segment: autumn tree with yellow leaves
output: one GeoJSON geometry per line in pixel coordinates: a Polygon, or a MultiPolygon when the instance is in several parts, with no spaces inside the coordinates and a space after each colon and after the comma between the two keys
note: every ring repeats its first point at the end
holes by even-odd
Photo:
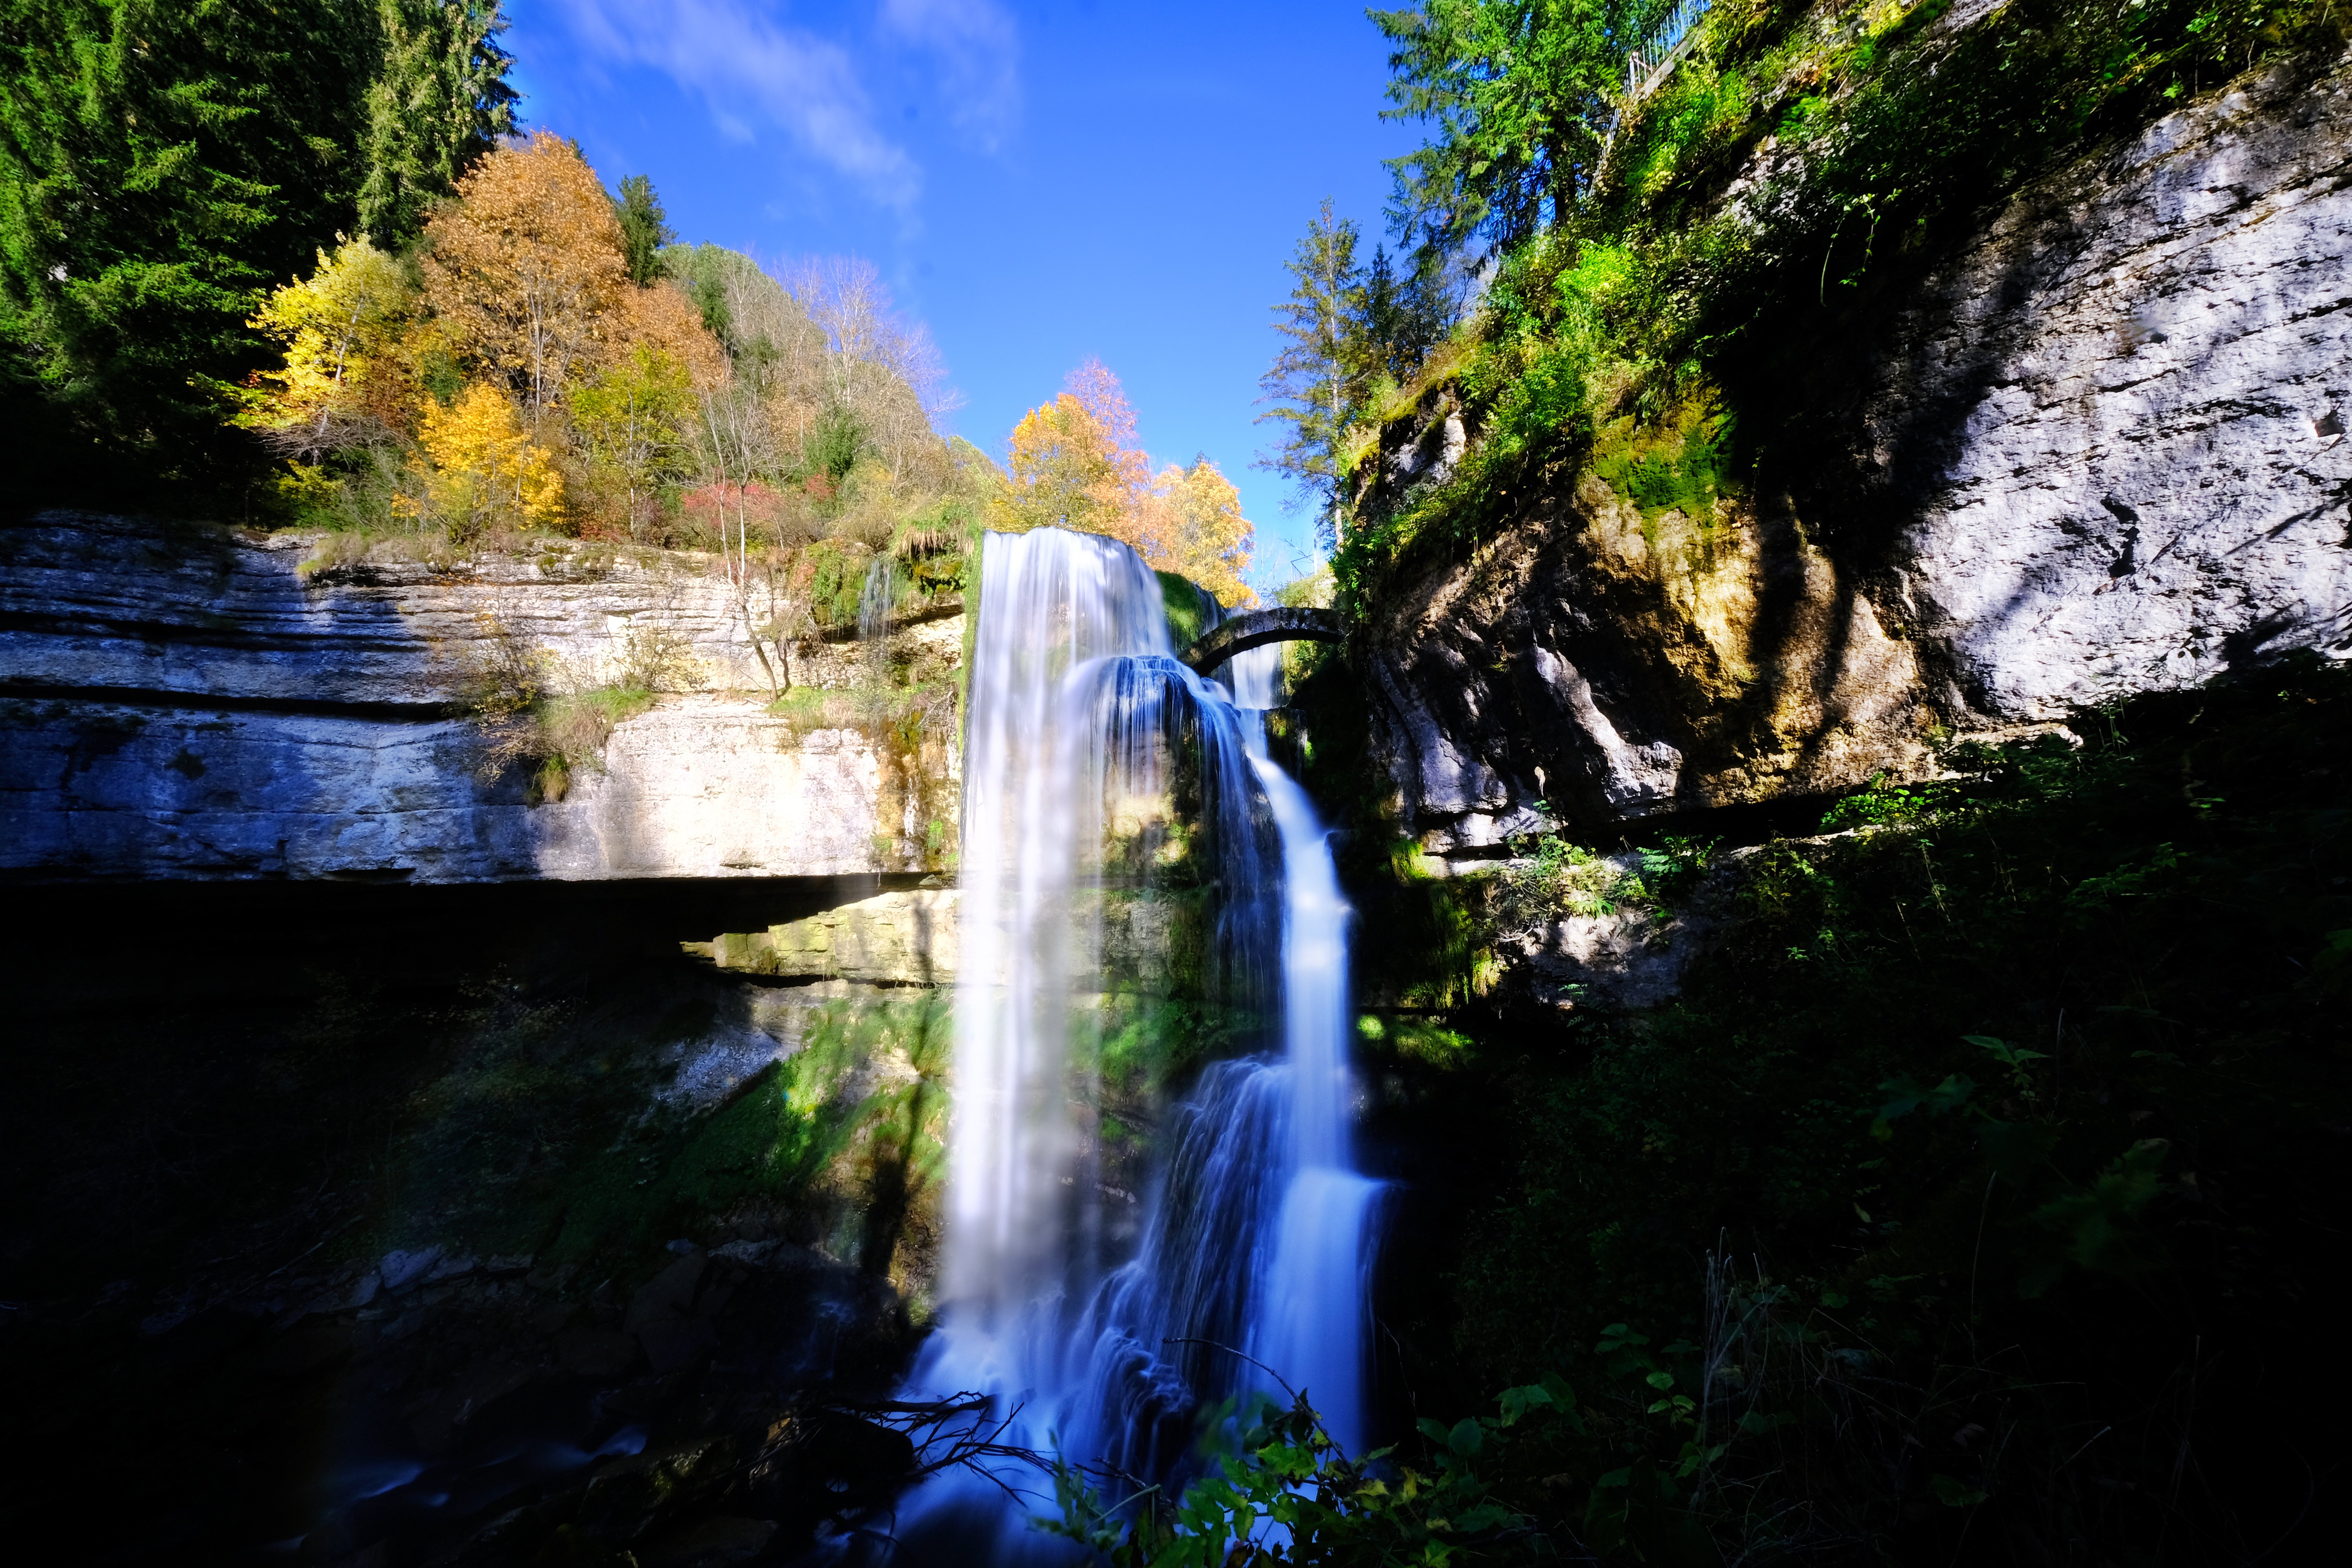
{"type": "MultiPolygon", "coordinates": [[[[960,574],[946,565],[999,476],[973,448],[958,460],[931,421],[951,404],[926,333],[897,317],[873,268],[847,259],[778,273],[713,246],[672,246],[657,220],[625,227],[615,210],[659,219],[649,181],[631,180],[614,199],[569,142],[543,134],[487,152],[465,173],[406,256],[352,239],[268,297],[254,324],[283,345],[284,364],[249,384],[240,420],[290,459],[279,501],[310,524],[421,538],[427,551],[494,549],[537,531],[696,546],[717,553],[751,647],[778,692],[793,679],[791,645],[837,624],[884,552],[909,562],[891,578],[921,596],[953,591],[960,574]]],[[[1111,445],[1121,480],[1105,503],[1124,518],[1143,491],[1141,457],[1111,445]]]]}
{"type": "Polygon", "coordinates": [[[1154,569],[1181,574],[1210,591],[1227,607],[1251,602],[1255,595],[1241,577],[1251,563],[1254,525],[1242,515],[1237,490],[1204,456],[1188,468],[1171,464],[1152,478],[1148,458],[1137,445],[1137,418],[1116,376],[1096,358],[1073,370],[1056,399],[1030,410],[1016,426],[1009,441],[1009,480],[990,507],[989,526],[1011,532],[1050,525],[1116,538],[1136,548],[1154,569]]]}
{"type": "Polygon", "coordinates": [[[259,377],[266,390],[250,398],[236,422],[262,432],[274,450],[314,462],[327,452],[368,441],[404,426],[415,394],[402,350],[414,324],[414,289],[398,258],[378,249],[366,239],[341,240],[333,254],[320,250],[314,273],[272,293],[250,324],[283,346],[284,365],[259,377]]]}
{"type": "Polygon", "coordinates": [[[548,450],[533,442],[509,397],[499,388],[477,381],[446,408],[429,400],[424,411],[416,468],[424,496],[404,495],[396,504],[413,513],[427,511],[445,524],[454,541],[465,543],[502,524],[521,528],[551,525],[561,516],[563,500],[562,480],[548,450]]]}
{"type": "Polygon", "coordinates": [[[1010,441],[1009,482],[992,509],[991,524],[1010,532],[1052,525],[1139,542],[1135,506],[1140,454],[1123,450],[1074,395],[1066,392],[1025,414],[1013,429],[1010,441]]]}
{"type": "Polygon", "coordinates": [[[1179,573],[1211,593],[1227,609],[1254,601],[1255,595],[1242,578],[1252,563],[1255,528],[1242,513],[1238,491],[1213,463],[1202,455],[1188,468],[1171,464],[1157,476],[1142,511],[1140,551],[1155,569],[1179,573]]]}

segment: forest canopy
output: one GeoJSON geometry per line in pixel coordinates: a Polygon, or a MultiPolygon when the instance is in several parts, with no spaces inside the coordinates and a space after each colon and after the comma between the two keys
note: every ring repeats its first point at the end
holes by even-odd
{"type": "Polygon", "coordinates": [[[513,123],[498,0],[292,0],[265,8],[215,0],[12,0],[0,28],[0,389],[21,483],[81,497],[163,483],[218,495],[241,491],[259,465],[252,443],[223,438],[220,417],[238,385],[269,361],[268,342],[249,322],[262,289],[305,267],[318,244],[347,232],[394,251],[415,239],[428,206],[513,123]]]}

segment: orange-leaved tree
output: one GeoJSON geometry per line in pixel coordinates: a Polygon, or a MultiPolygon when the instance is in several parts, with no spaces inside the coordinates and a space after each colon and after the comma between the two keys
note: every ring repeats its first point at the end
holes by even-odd
{"type": "Polygon", "coordinates": [[[1241,578],[1252,563],[1255,528],[1242,513],[1237,489],[1213,463],[1202,455],[1189,469],[1171,464],[1159,473],[1142,509],[1143,524],[1139,548],[1153,568],[1181,574],[1209,592],[1227,609],[1255,601],[1255,593],[1241,578]]]}
{"type": "Polygon", "coordinates": [[[570,142],[542,131],[525,146],[499,148],[483,158],[458,182],[457,198],[438,209],[428,222],[423,268],[427,301],[460,353],[541,408],[552,405],[575,365],[595,359],[619,323],[607,319],[628,303],[632,292],[620,229],[602,184],[570,142]]]}
{"type": "Polygon", "coordinates": [[[400,509],[411,514],[428,511],[446,525],[453,540],[466,542],[496,526],[547,526],[560,519],[563,488],[551,454],[532,441],[508,396],[494,385],[472,382],[446,408],[426,398],[418,440],[423,452],[415,468],[422,480],[423,497],[403,496],[400,509]]]}
{"type": "Polygon", "coordinates": [[[1015,426],[1010,442],[1010,484],[991,508],[991,526],[1016,531],[1045,525],[1116,537],[1132,545],[1141,544],[1142,506],[1148,491],[1148,458],[1132,446],[1136,420],[1115,377],[1096,359],[1075,369],[1056,400],[1031,410],[1015,426]]]}
{"type": "Polygon", "coordinates": [[[729,381],[731,369],[726,349],[704,323],[700,311],[682,290],[661,280],[647,287],[629,289],[622,297],[612,319],[604,325],[608,365],[626,363],[639,348],[650,349],[677,362],[696,394],[714,388],[729,381]]]}

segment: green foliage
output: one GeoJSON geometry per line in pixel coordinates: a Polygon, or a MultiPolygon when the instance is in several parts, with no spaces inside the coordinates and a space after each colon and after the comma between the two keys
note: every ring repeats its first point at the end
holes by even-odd
{"type": "Polygon", "coordinates": [[[1152,1105],[1213,1059],[1234,1054],[1236,1045],[1263,1026],[1263,1021],[1236,1009],[1202,998],[1196,988],[1192,994],[1160,995],[1119,991],[1103,995],[1086,1026],[1073,1031],[1083,1055],[1091,1056],[1109,1099],[1134,1106],[1152,1105]]]}
{"type": "MultiPolygon", "coordinates": [[[[1969,1556],[2006,1562],[2060,1531],[2095,1535],[2126,1556],[2169,1529],[2209,1542],[2302,1494],[2285,1394],[2246,1394],[2201,1499],[2167,1493],[2163,1458],[2186,1439],[2190,1412],[2159,1394],[2219,1353],[2255,1379],[2264,1343],[2317,1331],[2342,1268],[2292,1240],[2325,1219],[2335,1127],[2352,1110],[2331,964],[2352,899],[2352,820],[2326,784],[2352,767],[2352,677],[2306,663],[2225,688],[2150,698],[2074,723],[2081,739],[1954,750],[1929,808],[1875,809],[1875,832],[1764,845],[1739,856],[1716,942],[1676,1004],[1621,1022],[1587,1015],[1573,1031],[1463,1011],[1448,1021],[1469,1047],[1446,1066],[1442,1104],[1463,1102],[1465,1146],[1488,1152],[1506,1123],[1518,1147],[1517,1173],[1472,1204],[1451,1297],[1429,1323],[1423,1406],[1452,1378],[1456,1397],[1554,1369],[1595,1389],[1612,1322],[1706,1347],[1718,1310],[1691,1286],[1706,1254],[1759,1255],[1788,1294],[1766,1314],[1803,1340],[1811,1393],[1786,1386],[1756,1408],[1794,1417],[1764,1446],[1709,1461],[1721,1494],[1680,1505],[1727,1556],[1811,1542],[1880,1538],[1898,1559],[1931,1510],[1979,1508],[1969,1556]],[[2073,1456],[2105,1426],[2133,1441],[2073,1456]]],[[[1706,1405],[1676,1357],[1651,1351],[1680,1392],[1706,1405]]],[[[1514,1494],[1542,1517],[1543,1493],[1514,1494]]]]}
{"type": "Polygon", "coordinates": [[[659,251],[677,238],[656,194],[649,176],[639,174],[624,178],[613,205],[622,235],[625,258],[632,281],[642,287],[650,285],[665,274],[659,251]]]}
{"type": "Polygon", "coordinates": [[[446,191],[457,165],[503,125],[505,60],[481,34],[468,89],[495,122],[410,113],[395,101],[424,61],[409,34],[388,39],[383,29],[459,10],[495,27],[495,5],[370,5],[369,0],[309,0],[264,9],[223,0],[21,0],[0,42],[0,384],[23,477],[102,493],[160,479],[231,489],[259,468],[262,453],[220,426],[232,389],[268,363],[267,344],[247,324],[264,289],[305,270],[315,250],[366,222],[397,240],[401,225],[383,216],[446,191]]]}
{"type": "Polygon", "coordinates": [[[1901,785],[1881,772],[1862,789],[1839,800],[1822,816],[1822,830],[1832,832],[1853,828],[1916,824],[1932,820],[1940,808],[1954,802],[1959,793],[1952,784],[1932,782],[1901,785]]]}
{"type": "Polygon", "coordinates": [[[1392,45],[1390,117],[1424,121],[1433,131],[1423,149],[1391,161],[1401,204],[1416,233],[1433,245],[1453,248],[1481,237],[1503,252],[1563,218],[1591,184],[1613,118],[1627,49],[1668,6],[1669,0],[1433,0],[1414,9],[1372,13],[1373,20],[1392,45]]]}
{"type": "Polygon", "coordinates": [[[1647,898],[1639,878],[1615,861],[1554,833],[1538,837],[1529,864],[1503,871],[1496,879],[1495,914],[1499,930],[1513,931],[1545,925],[1567,916],[1597,917],[1612,913],[1621,902],[1647,898]]]}
{"type": "Polygon", "coordinates": [[[1162,571],[1154,573],[1160,585],[1162,601],[1171,639],[1180,651],[1208,631],[1213,602],[1202,589],[1178,573],[1162,571]]]}
{"type": "MultiPolygon", "coordinates": [[[[941,1125],[951,1005],[943,996],[921,992],[904,999],[856,996],[825,1004],[807,1023],[803,1049],[706,1114],[668,1107],[633,1128],[617,1147],[550,1172],[539,1184],[543,1207],[522,1208],[506,1193],[493,1207],[502,1226],[554,1226],[553,1257],[650,1253],[682,1229],[697,1229],[741,1208],[805,1210],[833,1230],[825,1238],[839,1253],[859,1253],[876,1197],[897,1204],[886,1221],[904,1221],[906,1198],[937,1183],[942,1171],[941,1125]],[[902,1062],[907,1072],[877,1074],[871,1069],[886,1058],[902,1062]]],[[[437,1145],[476,1137],[506,1142],[505,1116],[545,1114],[545,1098],[567,1074],[543,1087],[525,1076],[448,1081],[436,1091],[446,1098],[427,1134],[437,1145]]]]}
{"type": "Polygon", "coordinates": [[[685,637],[656,624],[632,625],[604,680],[589,685],[566,678],[554,658],[494,616],[484,617],[484,631],[467,671],[461,709],[473,721],[484,742],[480,772],[488,779],[521,763],[533,771],[532,802],[562,800],[575,773],[600,768],[605,746],[616,726],[650,708],[660,692],[690,689],[699,682],[699,666],[685,637]]]}
{"type": "Polygon", "coordinates": [[[1717,862],[1722,846],[1719,839],[1682,835],[1664,835],[1655,845],[1639,849],[1641,883],[1653,900],[1667,906],[1685,896],[1717,862]]]}
{"type": "Polygon", "coordinates": [[[185,5],[135,0],[26,0],[0,37],[0,319],[12,394],[37,406],[8,415],[71,431],[72,452],[132,453],[199,475],[210,467],[205,448],[220,419],[220,389],[261,363],[261,345],[244,324],[261,286],[301,268],[315,246],[351,223],[361,120],[359,96],[372,60],[371,33],[357,0],[314,0],[278,14],[214,0],[185,5]]]}
{"type": "Polygon", "coordinates": [[[1283,474],[1318,502],[1325,538],[1334,539],[1350,509],[1349,477],[1368,416],[1376,422],[1384,404],[1419,370],[1429,353],[1450,331],[1459,312],[1459,298],[1441,258],[1426,255],[1401,277],[1385,247],[1377,248],[1370,265],[1360,262],[1360,232],[1352,221],[1337,217],[1328,198],[1286,267],[1295,279],[1291,295],[1276,309],[1276,331],[1286,341],[1259,384],[1271,408],[1257,418],[1290,426],[1274,452],[1255,465],[1283,474]]]}
{"type": "Polygon", "coordinates": [[[1391,1464],[1389,1449],[1353,1458],[1334,1443],[1302,1392],[1287,1408],[1263,1394],[1210,1414],[1199,1449],[1204,1471],[1171,1500],[1156,1486],[1110,1499],[1080,1469],[1055,1467],[1059,1518],[1040,1521],[1047,1531],[1078,1542],[1116,1568],[1254,1568],[1285,1562],[1366,1568],[1475,1563],[1550,1552],[1528,1517],[1498,1500],[1485,1476],[1504,1457],[1521,1421],[1549,1415],[1574,1424],[1574,1394],[1557,1379],[1505,1391],[1496,1415],[1465,1419],[1450,1428],[1424,1419],[1428,1460],[1419,1468],[1391,1464]]]}
{"type": "Polygon", "coordinates": [[[515,128],[513,107],[519,96],[504,79],[513,60],[497,40],[508,25],[498,0],[373,0],[382,38],[382,62],[365,94],[364,176],[356,198],[360,228],[385,249],[404,249],[418,237],[430,205],[453,193],[458,175],[515,128]]]}
{"type": "Polygon", "coordinates": [[[1592,455],[1592,471],[1636,505],[1646,521],[1668,510],[1678,510],[1699,520],[1710,519],[1717,497],[1741,493],[1735,474],[1735,419],[1716,399],[1693,399],[1675,415],[1654,425],[1643,426],[1629,416],[1613,421],[1601,431],[1592,455]]]}
{"type": "MultiPolygon", "coordinates": [[[[1948,35],[1932,27],[1945,3],[1866,7],[1720,0],[1699,24],[1697,45],[1661,86],[1625,111],[1601,157],[1625,45],[1663,6],[1460,0],[1377,18],[1396,43],[1391,95],[1431,140],[1398,165],[1402,212],[1433,247],[1490,243],[1495,262],[1484,306],[1448,359],[1475,439],[1450,480],[1381,499],[1380,515],[1354,518],[1334,557],[1343,606],[1369,605],[1408,551],[1465,548],[1517,514],[1526,495],[1570,487],[1588,464],[1650,517],[1741,493],[1759,453],[1804,459],[1782,437],[1781,378],[1831,324],[1895,278],[1928,267],[1984,210],[2062,158],[2121,134],[2263,59],[2340,43],[2345,18],[2327,0],[2016,0],[1948,35]],[[1727,202],[1724,189],[1770,137],[1779,152],[1755,187],[1727,202]]],[[[1381,446],[1358,441],[1341,481],[1350,482],[1381,446]]]]}
{"type": "Polygon", "coordinates": [[[832,541],[820,541],[806,551],[806,569],[811,573],[808,597],[809,609],[819,626],[829,629],[856,627],[867,572],[874,558],[873,552],[832,541]]]}

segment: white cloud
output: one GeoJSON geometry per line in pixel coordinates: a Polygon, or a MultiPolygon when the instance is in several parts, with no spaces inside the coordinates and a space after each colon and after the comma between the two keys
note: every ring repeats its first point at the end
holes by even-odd
{"type": "Polygon", "coordinates": [[[1017,30],[1012,16],[992,0],[883,0],[882,21],[886,34],[936,57],[940,68],[940,89],[950,121],[972,133],[991,152],[1016,121],[1021,105],[1017,30]]]}
{"type": "MultiPolygon", "coordinates": [[[[613,63],[651,66],[704,98],[723,134],[750,135],[754,121],[763,120],[784,131],[798,151],[855,180],[879,204],[904,212],[920,195],[921,171],[904,149],[878,131],[850,50],[807,31],[779,24],[757,0],[574,0],[561,9],[586,49],[613,63]]],[[[953,13],[990,10],[985,5],[915,0],[913,11],[953,13]]]]}

